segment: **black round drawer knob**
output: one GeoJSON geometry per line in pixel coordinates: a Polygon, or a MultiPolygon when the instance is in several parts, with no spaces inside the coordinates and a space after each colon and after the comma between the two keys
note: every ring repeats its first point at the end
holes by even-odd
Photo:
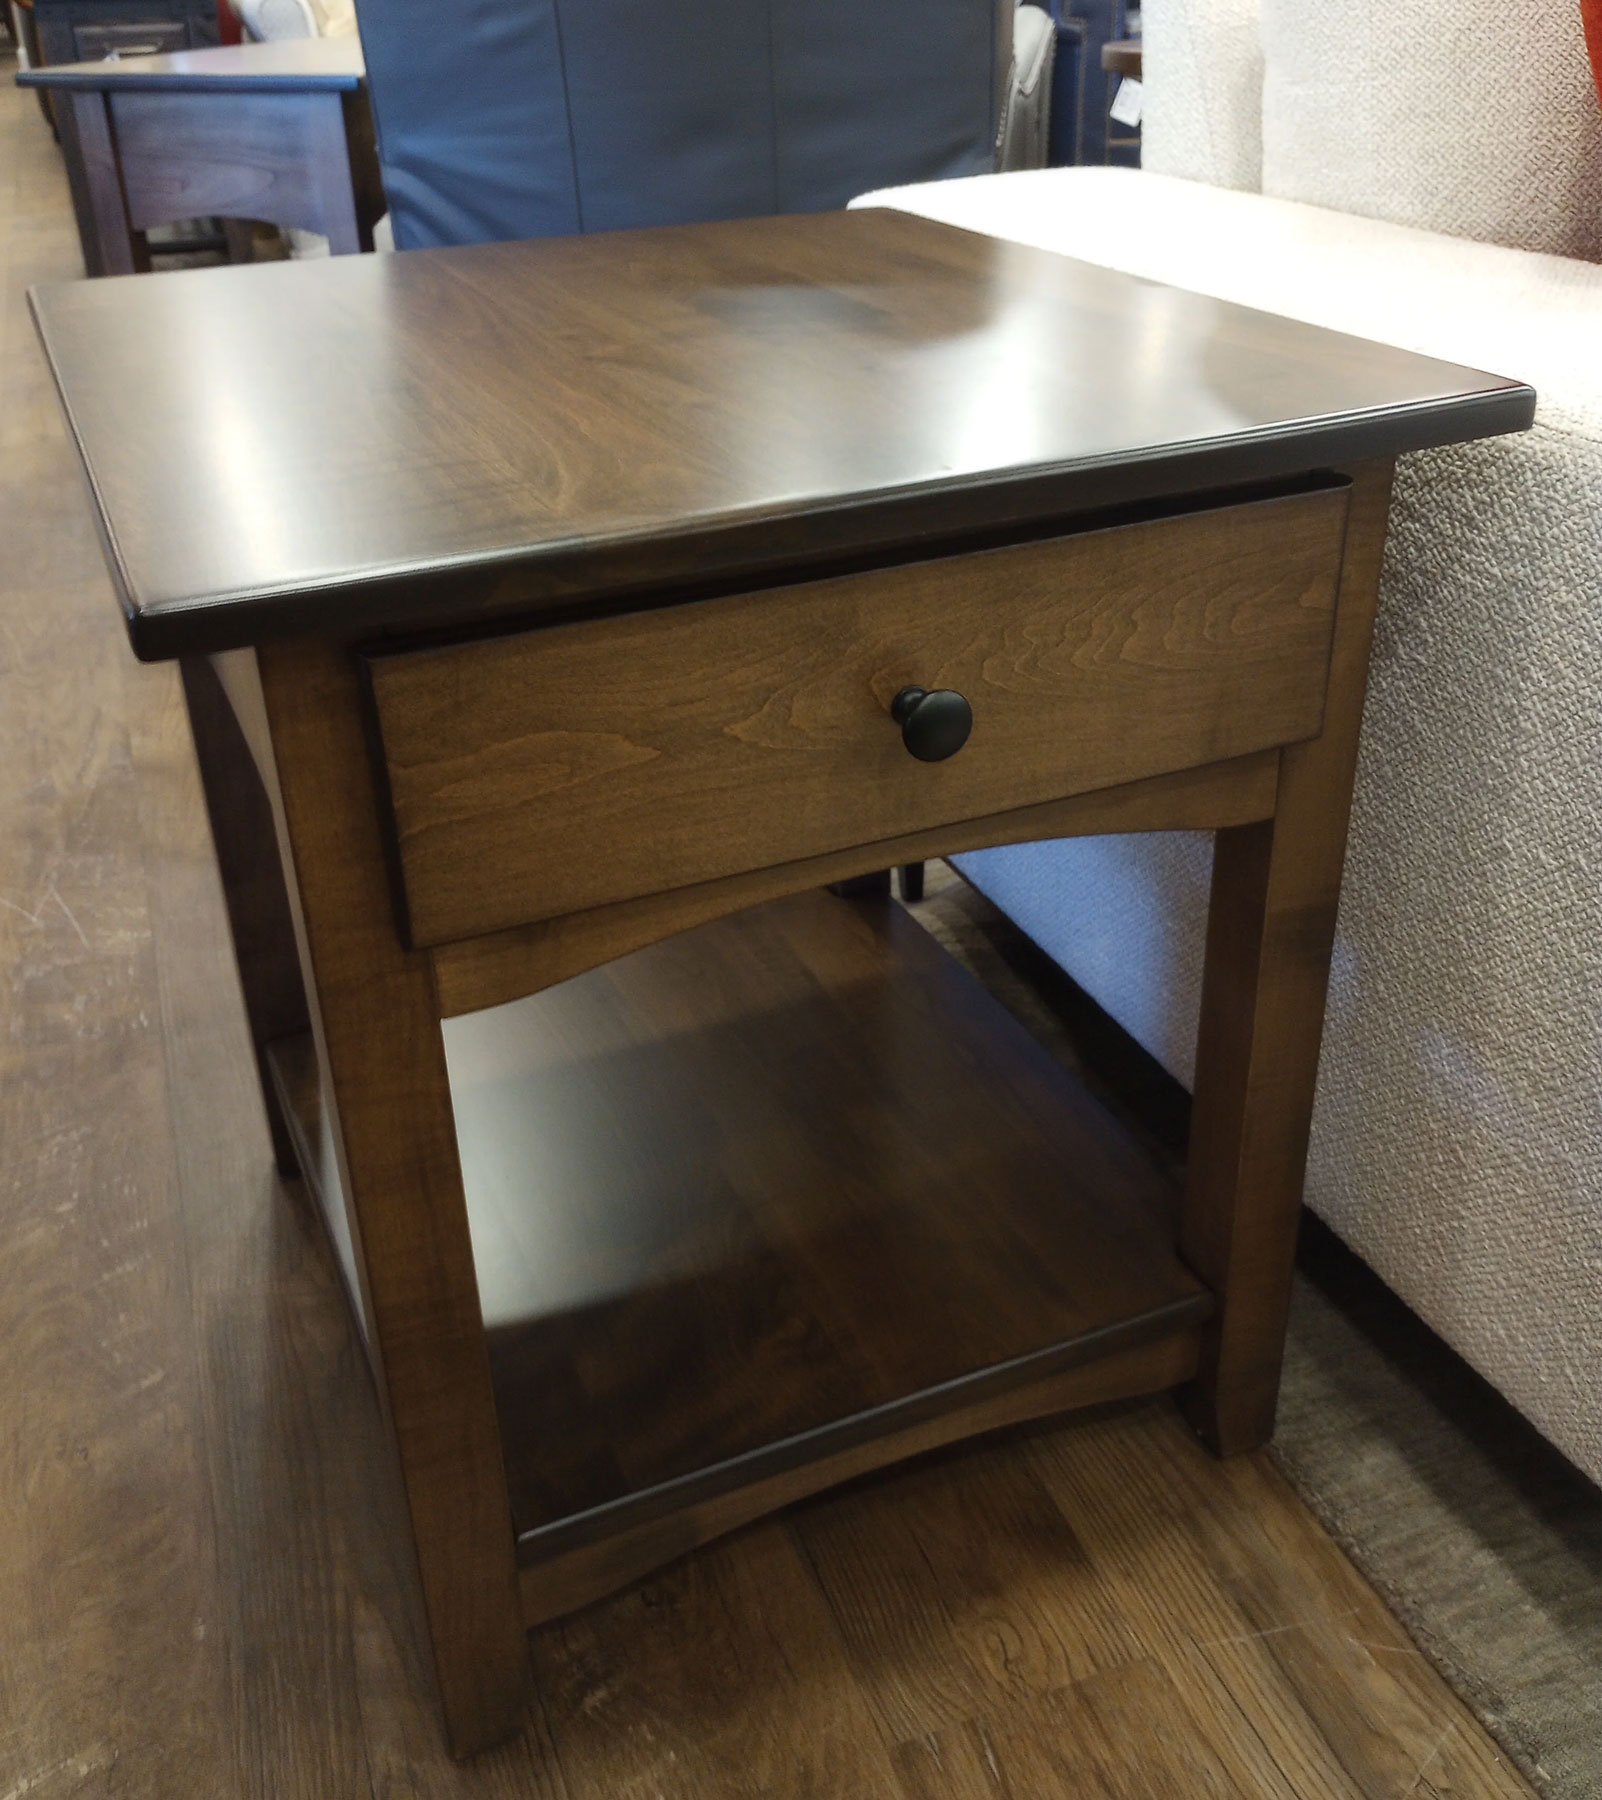
{"type": "Polygon", "coordinates": [[[960,693],[950,690],[928,690],[909,685],[896,695],[891,706],[892,717],[901,726],[903,741],[910,754],[921,761],[936,762],[952,757],[966,743],[972,730],[973,716],[970,704],[960,693]]]}

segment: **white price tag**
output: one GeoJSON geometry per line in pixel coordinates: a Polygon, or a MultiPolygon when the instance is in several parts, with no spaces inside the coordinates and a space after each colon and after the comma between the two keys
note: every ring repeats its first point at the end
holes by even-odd
{"type": "Polygon", "coordinates": [[[1143,84],[1138,78],[1126,77],[1121,81],[1109,110],[1109,116],[1114,121],[1131,129],[1141,125],[1143,106],[1143,84]]]}

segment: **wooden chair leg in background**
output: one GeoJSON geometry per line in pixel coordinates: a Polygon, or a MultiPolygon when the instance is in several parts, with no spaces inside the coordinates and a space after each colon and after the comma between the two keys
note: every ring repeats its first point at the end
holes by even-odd
{"type": "MultiPolygon", "coordinates": [[[[829,884],[829,891],[840,897],[853,898],[888,898],[891,892],[892,872],[887,869],[829,884]]],[[[896,889],[903,902],[914,903],[922,899],[924,891],[924,863],[918,862],[897,867],[895,871],[896,889]]]]}
{"type": "Polygon", "coordinates": [[[855,899],[879,898],[888,899],[891,892],[891,872],[885,869],[827,884],[829,892],[840,898],[855,899]]]}

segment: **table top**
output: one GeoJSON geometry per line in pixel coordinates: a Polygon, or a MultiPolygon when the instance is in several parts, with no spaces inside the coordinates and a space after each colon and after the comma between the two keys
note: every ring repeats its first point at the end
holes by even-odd
{"type": "Polygon", "coordinates": [[[53,65],[18,73],[18,85],[60,89],[131,90],[166,92],[353,91],[363,84],[365,66],[359,38],[351,35],[253,43],[53,65]]]}
{"type": "Polygon", "coordinates": [[[83,282],[33,290],[34,313],[92,492],[135,652],[147,658],[230,648],[295,633],[342,637],[578,609],[637,591],[826,568],[834,558],[930,552],[967,534],[1016,529],[1085,510],[1250,483],[1528,426],[1535,400],[1529,387],[886,209],[83,282]]]}

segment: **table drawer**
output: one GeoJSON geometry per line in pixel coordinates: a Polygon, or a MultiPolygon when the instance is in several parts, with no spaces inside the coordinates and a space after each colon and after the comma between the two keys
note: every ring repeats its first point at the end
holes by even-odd
{"type": "Polygon", "coordinates": [[[189,30],[185,20],[160,19],[151,21],[132,21],[78,25],[72,30],[77,59],[86,61],[101,60],[113,55],[122,56],[177,52],[190,46],[189,30]]]}
{"type": "Polygon", "coordinates": [[[438,943],[1232,757],[1309,737],[1320,731],[1347,501],[1343,486],[1313,492],[438,648],[372,656],[368,668],[397,859],[414,944],[438,943]],[[889,714],[893,697],[907,685],[962,692],[975,719],[967,744],[944,762],[916,761],[889,714]]]}

